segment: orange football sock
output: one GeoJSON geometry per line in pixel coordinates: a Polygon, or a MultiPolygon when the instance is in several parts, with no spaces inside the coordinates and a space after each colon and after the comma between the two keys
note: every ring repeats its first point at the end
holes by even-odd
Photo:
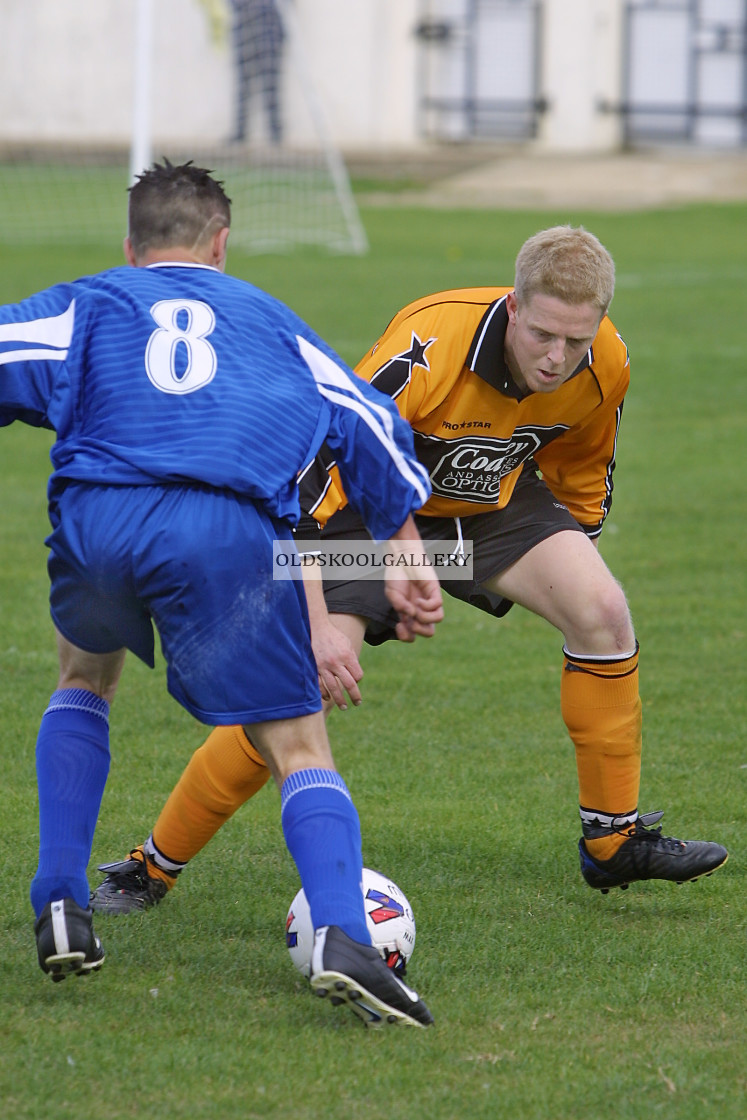
{"type": "Polygon", "coordinates": [[[205,742],[195,751],[164,806],[155,825],[151,838],[156,849],[167,861],[183,865],[199,852],[238,808],[261,788],[270,777],[270,770],[251,744],[240,726],[227,726],[214,729],[205,742]]]}
{"type": "Polygon", "coordinates": [[[151,848],[151,837],[146,843],[139,845],[131,851],[130,856],[138,859],[137,852],[145,863],[146,870],[149,877],[159,879],[166,884],[167,888],[170,890],[175,886],[179,872],[176,870],[171,873],[158,865],[150,851],[146,852],[146,847],[151,848]]]}
{"type": "MultiPolygon", "coordinates": [[[[594,659],[565,652],[565,659],[561,682],[561,712],[576,751],[580,803],[582,820],[590,824],[596,820],[601,828],[608,826],[614,818],[635,818],[638,805],[642,742],[642,721],[638,674],[638,647],[632,655],[621,659],[594,659]]],[[[596,839],[586,839],[586,845],[591,855],[602,860],[611,858],[626,839],[625,835],[615,833],[596,839]]]]}

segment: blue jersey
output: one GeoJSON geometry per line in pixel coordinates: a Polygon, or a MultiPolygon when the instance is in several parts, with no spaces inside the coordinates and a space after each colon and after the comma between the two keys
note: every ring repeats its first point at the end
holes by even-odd
{"type": "Polygon", "coordinates": [[[52,490],[58,479],[108,485],[202,484],[258,501],[272,514],[295,522],[299,514],[296,477],[325,440],[334,448],[348,495],[376,538],[386,538],[431,495],[427,473],[415,457],[411,430],[390,400],[359,378],[288,307],[251,285],[205,265],[161,263],[144,268],[124,266],[48,289],[20,303],[0,308],[0,426],[17,419],[54,429],[52,490]]]}

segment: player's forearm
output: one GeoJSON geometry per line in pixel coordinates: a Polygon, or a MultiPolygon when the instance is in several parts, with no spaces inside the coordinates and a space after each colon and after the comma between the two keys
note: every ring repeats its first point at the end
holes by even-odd
{"type": "Polygon", "coordinates": [[[328,621],[328,614],[323,591],[323,584],[321,568],[317,562],[311,562],[312,558],[310,554],[304,555],[303,575],[304,589],[306,597],[310,623],[312,630],[328,621]]]}

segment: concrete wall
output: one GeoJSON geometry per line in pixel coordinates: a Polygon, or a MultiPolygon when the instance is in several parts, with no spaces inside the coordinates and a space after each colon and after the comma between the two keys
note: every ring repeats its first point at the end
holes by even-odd
{"type": "MultiPolygon", "coordinates": [[[[137,0],[3,0],[0,12],[0,139],[9,140],[72,141],[82,143],[129,143],[132,126],[137,0]]],[[[153,117],[156,134],[171,133],[176,137],[216,130],[228,113],[230,72],[223,49],[210,44],[207,20],[198,0],[156,0],[153,45],[153,117]]]]}
{"type": "MultiPolygon", "coordinates": [[[[0,141],[71,141],[79,143],[129,143],[132,127],[136,16],[140,0],[3,0],[0,9],[0,141]]],[[[289,57],[286,94],[290,137],[299,139],[308,125],[301,103],[300,79],[303,74],[337,144],[356,147],[410,145],[415,141],[415,38],[416,0],[291,0],[291,13],[300,30],[301,53],[289,57]]],[[[211,22],[217,0],[150,0],[153,13],[152,129],[154,140],[175,143],[226,139],[230,131],[233,69],[226,19],[211,22]]]]}
{"type": "MultiPolygon", "coordinates": [[[[228,0],[2,0],[0,7],[0,142],[33,140],[99,144],[129,144],[132,131],[136,16],[142,4],[153,11],[152,132],[154,147],[226,140],[231,130],[233,68],[228,29],[228,0]]],[[[412,147],[418,145],[418,74],[420,45],[413,32],[419,17],[426,10],[419,0],[283,0],[298,28],[302,53],[288,56],[284,100],[288,140],[301,143],[311,127],[300,84],[320,107],[333,140],[343,148],[412,147]]],[[[621,0],[544,0],[541,88],[550,106],[542,121],[537,146],[557,150],[611,150],[619,145],[618,119],[598,112],[598,102],[619,100],[621,0]]],[[[449,0],[450,10],[459,10],[463,0],[449,0]]],[[[435,0],[428,10],[439,10],[435,0]]]]}
{"type": "Polygon", "coordinates": [[[615,104],[620,101],[622,54],[622,0],[549,0],[544,8],[542,88],[548,102],[548,112],[542,115],[537,145],[542,149],[560,151],[614,150],[620,145],[621,123],[618,116],[600,111],[600,103],[615,104]]]}
{"type": "Polygon", "coordinates": [[[290,9],[295,9],[300,41],[313,86],[318,93],[336,141],[343,147],[367,147],[409,145],[416,141],[416,106],[417,42],[413,34],[417,12],[417,0],[291,0],[290,9]]]}

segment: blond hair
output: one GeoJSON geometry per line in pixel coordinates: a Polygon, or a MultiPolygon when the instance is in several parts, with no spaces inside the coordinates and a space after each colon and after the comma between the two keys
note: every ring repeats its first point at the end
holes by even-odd
{"type": "Polygon", "coordinates": [[[549,295],[574,305],[592,302],[604,316],[614,295],[615,267],[611,255],[596,237],[582,227],[561,225],[538,232],[525,242],[517,256],[515,270],[515,290],[518,302],[525,302],[536,294],[549,295]]]}

